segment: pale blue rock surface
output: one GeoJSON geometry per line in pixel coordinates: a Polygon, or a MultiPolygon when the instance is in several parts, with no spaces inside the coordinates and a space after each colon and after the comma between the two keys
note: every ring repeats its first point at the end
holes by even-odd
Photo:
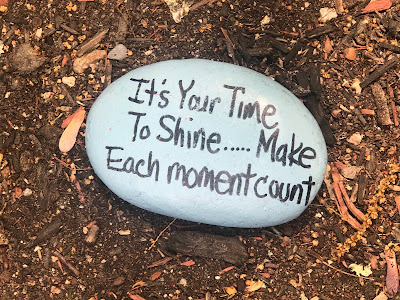
{"type": "Polygon", "coordinates": [[[271,226],[287,222],[299,216],[313,200],[323,181],[327,162],[326,145],[317,123],[298,98],[282,86],[265,76],[249,69],[225,63],[196,59],[159,62],[133,70],[110,85],[98,98],[93,105],[88,116],[86,134],[86,144],[88,156],[96,174],[119,197],[141,208],[168,216],[204,223],[236,227],[256,227],[271,226]]]}

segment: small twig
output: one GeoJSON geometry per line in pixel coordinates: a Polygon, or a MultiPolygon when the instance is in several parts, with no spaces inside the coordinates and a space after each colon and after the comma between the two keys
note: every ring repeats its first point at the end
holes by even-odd
{"type": "Polygon", "coordinates": [[[356,278],[361,278],[369,280],[375,280],[375,278],[371,278],[363,276],[361,276],[353,274],[347,272],[337,268],[333,266],[322,260],[322,259],[317,253],[313,253],[313,251],[309,251],[308,254],[317,259],[318,261],[327,266],[330,268],[334,269],[336,271],[356,278]]]}
{"type": "Polygon", "coordinates": [[[398,61],[399,63],[399,58],[397,57],[395,57],[389,60],[384,64],[375,69],[371,74],[360,83],[360,87],[363,88],[364,88],[370,84],[375,81],[379,78],[386,72],[390,69],[397,65],[398,61]]]}
{"type": "Polygon", "coordinates": [[[94,48],[96,45],[100,43],[100,42],[108,32],[109,29],[107,28],[105,29],[100,31],[93,36],[93,38],[92,38],[80,47],[76,54],[79,58],[80,57],[90,50],[94,48]]]}
{"type": "Polygon", "coordinates": [[[60,27],[64,29],[66,31],[74,35],[79,35],[79,32],[78,32],[72,28],[64,24],[61,24],[60,27]]]}
{"type": "Polygon", "coordinates": [[[7,205],[7,202],[5,202],[2,209],[0,211],[0,216],[3,214],[7,205]]]}
{"type": "Polygon", "coordinates": [[[384,42],[380,43],[379,44],[380,48],[381,47],[389,50],[396,53],[400,53],[400,47],[395,45],[394,45],[384,42]]]}
{"type": "MultiPolygon", "coordinates": [[[[332,186],[334,193],[337,206],[340,214],[343,220],[344,220],[351,225],[354,229],[358,230],[361,228],[361,224],[348,212],[349,208],[346,205],[343,199],[342,194],[340,187],[340,175],[335,167],[334,168],[332,164],[332,169],[331,174],[333,181],[332,186]]],[[[330,179],[326,178],[325,178],[326,183],[330,179]]],[[[355,207],[353,204],[354,208],[350,209],[352,211],[355,207]]],[[[348,198],[347,194],[346,195],[348,198]]]]}
{"type": "Polygon", "coordinates": [[[335,194],[339,204],[338,208],[339,212],[343,219],[344,220],[351,225],[354,229],[358,230],[361,228],[361,224],[352,216],[349,214],[348,209],[343,200],[339,186],[336,181],[332,185],[335,192],[335,194]]]}
{"type": "Polygon", "coordinates": [[[39,232],[36,238],[28,243],[26,246],[28,248],[35,246],[45,241],[46,241],[55,235],[59,232],[62,226],[62,221],[58,218],[54,220],[39,232]]]}
{"type": "Polygon", "coordinates": [[[112,81],[112,65],[108,59],[106,59],[105,75],[105,78],[104,87],[106,87],[110,85],[112,81]]]}
{"type": "Polygon", "coordinates": [[[277,236],[282,237],[282,234],[273,226],[271,226],[272,231],[277,235],[277,236]]]}
{"type": "Polygon", "coordinates": [[[153,241],[151,245],[148,249],[149,250],[151,250],[159,239],[164,232],[175,222],[177,218],[174,218],[159,234],[155,240],[153,241]]]}
{"type": "Polygon", "coordinates": [[[365,216],[354,204],[350,199],[347,194],[347,193],[343,184],[343,182],[339,182],[339,187],[342,194],[344,198],[344,200],[346,204],[349,209],[358,220],[362,222],[364,221],[365,216]]]}
{"type": "Polygon", "coordinates": [[[221,30],[225,38],[229,43],[233,49],[236,49],[236,47],[233,43],[229,36],[228,36],[227,32],[224,28],[220,27],[221,30]]]}
{"type": "Polygon", "coordinates": [[[359,221],[363,222],[365,217],[363,213],[359,210],[349,198],[340,175],[336,167],[332,167],[332,177],[335,183],[337,183],[341,193],[343,195],[344,201],[347,207],[359,221]]]}
{"type": "MultiPolygon", "coordinates": [[[[326,172],[326,174],[324,178],[324,182],[328,191],[328,193],[331,199],[335,201],[336,206],[339,207],[339,204],[335,196],[335,193],[333,189],[331,181],[330,181],[328,172],[326,172]]],[[[337,214],[338,214],[335,210],[333,211],[337,214]]]]}
{"type": "Polygon", "coordinates": [[[61,253],[57,251],[53,251],[53,253],[59,260],[60,261],[68,267],[74,274],[74,275],[78,277],[79,275],[79,271],[70,263],[63,257],[61,253]]]}
{"type": "Polygon", "coordinates": [[[399,122],[397,114],[396,105],[395,107],[395,102],[393,101],[394,97],[394,93],[392,88],[388,83],[387,88],[387,90],[389,94],[390,98],[391,105],[393,117],[395,126],[399,126],[399,122]]]}
{"type": "Polygon", "coordinates": [[[200,1],[197,3],[193,5],[188,9],[191,11],[193,11],[202,6],[206,4],[210,4],[216,1],[217,0],[204,0],[200,1]]]}

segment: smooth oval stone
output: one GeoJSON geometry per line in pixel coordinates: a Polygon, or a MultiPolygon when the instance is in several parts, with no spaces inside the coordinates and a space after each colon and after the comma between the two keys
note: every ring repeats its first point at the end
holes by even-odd
{"type": "Polygon", "coordinates": [[[327,155],[325,142],[317,123],[298,98],[282,86],[265,76],[249,69],[230,64],[197,59],[165,61],[138,68],[128,73],[110,85],[98,98],[93,105],[88,116],[86,134],[87,153],[94,170],[103,182],[119,197],[141,208],[164,215],[209,224],[236,227],[260,227],[277,225],[298,217],[312,201],[321,186],[327,163],[327,155]]]}

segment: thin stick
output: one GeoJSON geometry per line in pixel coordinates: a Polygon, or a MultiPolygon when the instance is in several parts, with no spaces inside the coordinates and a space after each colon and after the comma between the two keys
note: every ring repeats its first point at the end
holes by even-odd
{"type": "Polygon", "coordinates": [[[390,100],[392,111],[394,121],[394,125],[397,126],[399,126],[399,122],[397,114],[397,112],[394,100],[394,95],[392,87],[388,84],[387,86],[387,90],[389,94],[390,98],[390,100]]]}
{"type": "Polygon", "coordinates": [[[365,218],[365,216],[354,204],[350,199],[343,184],[343,182],[339,182],[339,187],[342,194],[344,198],[344,200],[346,204],[349,209],[353,214],[359,221],[363,222],[365,218]]]}
{"type": "Polygon", "coordinates": [[[210,4],[216,1],[217,0],[204,0],[200,1],[197,3],[191,6],[189,9],[191,11],[195,10],[200,7],[206,4],[210,4]]]}
{"type": "Polygon", "coordinates": [[[236,49],[236,47],[233,43],[231,39],[229,37],[226,30],[222,27],[220,27],[221,30],[226,40],[229,42],[233,49],[236,49]]]}
{"type": "Polygon", "coordinates": [[[71,264],[62,256],[60,252],[56,251],[53,251],[53,254],[58,258],[60,262],[64,263],[74,274],[74,275],[78,277],[79,275],[79,271],[71,264]]]}
{"type": "Polygon", "coordinates": [[[159,234],[156,239],[152,242],[151,246],[147,249],[149,250],[152,249],[163,233],[175,222],[177,218],[174,218],[159,234]]]}
{"type": "Polygon", "coordinates": [[[366,279],[369,280],[375,280],[375,278],[370,278],[363,276],[355,275],[339,269],[323,261],[319,255],[315,253],[309,252],[309,254],[318,260],[323,264],[333,269],[338,272],[348,275],[353,277],[366,279]]]}

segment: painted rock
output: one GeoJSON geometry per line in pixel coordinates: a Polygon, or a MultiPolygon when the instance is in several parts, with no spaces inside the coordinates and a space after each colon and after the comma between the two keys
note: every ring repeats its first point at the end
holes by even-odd
{"type": "Polygon", "coordinates": [[[282,86],[265,76],[249,69],[225,63],[196,59],[159,62],[133,70],[110,85],[97,99],[90,110],[87,121],[86,138],[87,153],[94,170],[103,182],[119,197],[143,209],[177,218],[210,224],[235,227],[260,227],[277,225],[298,217],[312,201],[322,184],[327,162],[326,145],[317,123],[298,98],[282,86]]]}

